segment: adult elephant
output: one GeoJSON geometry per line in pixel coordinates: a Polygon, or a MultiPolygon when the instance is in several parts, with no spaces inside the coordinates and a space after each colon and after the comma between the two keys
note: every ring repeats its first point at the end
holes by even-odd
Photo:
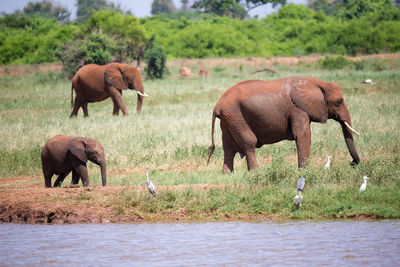
{"type": "Polygon", "coordinates": [[[143,101],[143,97],[148,95],[144,93],[144,89],[139,71],[135,68],[126,64],[116,63],[111,63],[107,65],[88,64],[79,69],[73,78],[71,92],[71,105],[73,102],[73,90],[75,90],[76,94],[74,106],[70,118],[77,115],[79,108],[82,107],[85,118],[88,116],[87,104],[93,102],[98,102],[111,97],[114,105],[113,110],[113,115],[118,115],[121,108],[123,115],[129,115],[128,111],[122,99],[122,90],[134,89],[138,92],[137,113],[140,113],[143,101]]]}
{"type": "Polygon", "coordinates": [[[101,144],[95,139],[61,135],[56,135],[49,140],[44,146],[41,153],[42,167],[45,183],[45,187],[51,187],[51,179],[54,174],[59,175],[54,184],[54,187],[58,187],[63,181],[68,174],[72,171],[72,184],[78,184],[80,178],[81,178],[83,186],[87,187],[90,184],[86,164],[88,160],[100,166],[102,179],[102,185],[106,187],[106,163],[104,150],[101,144]]]}
{"type": "Polygon", "coordinates": [[[315,78],[295,77],[291,77],[272,81],[250,80],[239,83],[228,89],[221,97],[214,108],[212,118],[212,143],[209,149],[209,161],[215,148],[214,139],[214,133],[215,117],[219,118],[222,132],[222,139],[224,154],[224,162],[222,172],[227,173],[232,172],[235,153],[240,153],[241,157],[246,156],[248,170],[258,168],[255,155],[255,149],[267,144],[275,143],[284,140],[295,140],[298,154],[298,168],[303,167],[310,154],[311,135],[310,130],[310,122],[317,122],[324,123],[329,119],[334,119],[341,124],[343,135],[354,164],[358,164],[360,160],[355,147],[352,134],[351,119],[340,88],[337,84],[323,81],[315,78]]]}

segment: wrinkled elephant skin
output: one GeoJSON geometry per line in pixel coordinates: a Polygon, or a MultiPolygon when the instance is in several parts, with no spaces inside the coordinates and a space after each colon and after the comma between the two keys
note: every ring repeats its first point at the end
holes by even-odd
{"type": "Polygon", "coordinates": [[[70,116],[71,117],[77,116],[78,110],[82,107],[85,118],[88,116],[88,112],[87,107],[88,103],[102,101],[111,96],[113,103],[113,115],[118,115],[120,109],[124,115],[129,115],[128,111],[122,99],[122,90],[134,89],[138,92],[137,113],[140,113],[143,101],[143,96],[145,95],[140,73],[136,68],[126,64],[114,63],[102,66],[95,64],[89,64],[82,67],[73,77],[71,91],[71,104],[73,101],[73,91],[75,90],[76,95],[72,112],[70,116]]]}
{"type": "Polygon", "coordinates": [[[72,171],[72,184],[79,184],[79,178],[81,178],[83,186],[88,186],[90,185],[86,164],[88,160],[100,166],[102,179],[102,185],[106,186],[106,161],[103,147],[99,142],[93,139],[88,138],[60,135],[56,135],[49,140],[44,146],[41,153],[42,167],[45,183],[45,187],[51,187],[51,179],[54,174],[59,175],[54,184],[54,187],[59,187],[67,175],[72,171]]]}
{"type": "Polygon", "coordinates": [[[311,135],[310,128],[310,122],[317,122],[324,123],[329,119],[334,119],[341,124],[344,138],[354,163],[358,164],[360,160],[354,145],[352,132],[345,126],[345,122],[351,125],[351,119],[340,88],[337,84],[323,81],[315,78],[295,77],[291,77],[273,81],[251,80],[241,82],[228,89],[220,98],[213,111],[212,122],[212,143],[209,149],[209,161],[214,149],[214,132],[215,118],[219,118],[222,132],[222,141],[224,153],[223,173],[229,173],[233,171],[233,160],[236,153],[246,157],[248,170],[258,168],[254,150],[266,144],[270,144],[285,140],[295,140],[298,154],[298,167],[304,167],[310,154],[311,135]]]}

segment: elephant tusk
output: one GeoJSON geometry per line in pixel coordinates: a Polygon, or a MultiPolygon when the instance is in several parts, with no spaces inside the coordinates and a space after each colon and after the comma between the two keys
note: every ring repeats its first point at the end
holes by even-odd
{"type": "Polygon", "coordinates": [[[145,97],[149,97],[149,95],[145,93],[141,93],[140,91],[137,91],[137,95],[138,94],[145,97]]]}
{"type": "Polygon", "coordinates": [[[359,133],[355,130],[345,121],[344,123],[350,130],[358,135],[360,135],[360,133],[359,133]]]}

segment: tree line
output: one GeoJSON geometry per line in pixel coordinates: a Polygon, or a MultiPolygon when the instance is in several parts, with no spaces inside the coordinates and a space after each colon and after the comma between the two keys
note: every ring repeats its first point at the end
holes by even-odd
{"type": "Polygon", "coordinates": [[[286,0],[208,0],[196,1],[182,0],[182,7],[177,9],[171,0],[154,0],[152,4],[152,16],[140,19],[111,2],[104,0],[77,0],[77,16],[75,21],[69,21],[70,13],[66,8],[47,0],[39,2],[30,2],[23,10],[8,14],[3,14],[0,18],[0,64],[35,63],[62,61],[65,66],[70,66],[72,74],[77,66],[93,62],[106,63],[114,60],[124,62],[146,59],[146,50],[148,55],[173,58],[193,58],[250,56],[303,55],[314,53],[329,53],[345,55],[365,54],[400,51],[400,14],[399,1],[383,0],[309,0],[307,5],[286,4],[286,0]],[[282,6],[279,11],[261,19],[248,17],[248,11],[266,3],[282,6]]]}

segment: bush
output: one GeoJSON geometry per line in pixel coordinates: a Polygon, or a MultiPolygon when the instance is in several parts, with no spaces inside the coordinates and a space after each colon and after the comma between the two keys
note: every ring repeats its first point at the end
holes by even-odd
{"type": "Polygon", "coordinates": [[[85,64],[94,63],[101,65],[105,65],[111,61],[111,54],[109,50],[110,45],[110,41],[106,35],[98,34],[91,34],[93,35],[89,35],[88,39],[82,45],[82,50],[85,54],[85,64]]]}
{"type": "MultiPolygon", "coordinates": [[[[171,58],[242,57],[252,56],[257,57],[288,55],[306,55],[312,53],[328,53],[342,55],[370,54],[382,52],[400,52],[400,8],[389,8],[389,0],[381,0],[388,4],[383,6],[375,5],[377,12],[367,12],[361,18],[341,21],[331,16],[326,16],[321,12],[316,12],[302,5],[290,4],[281,8],[279,12],[260,19],[241,20],[204,14],[200,15],[182,16],[171,19],[165,16],[154,16],[141,19],[111,10],[94,12],[85,24],[81,25],[70,23],[60,25],[57,21],[35,16],[31,17],[20,15],[5,15],[0,18],[0,64],[52,62],[58,60],[55,52],[67,43],[77,48],[77,44],[82,44],[85,37],[94,33],[103,34],[110,40],[109,52],[114,60],[121,62],[144,59],[144,51],[151,33],[155,35],[159,45],[171,58]]],[[[160,49],[154,48],[153,53],[162,53],[160,49]]]]}
{"type": "Polygon", "coordinates": [[[73,41],[67,42],[63,48],[57,53],[63,65],[64,71],[68,78],[72,78],[79,69],[83,66],[87,64],[93,63],[103,65],[110,63],[112,59],[110,49],[110,41],[107,36],[100,34],[92,34],[82,41],[73,41]]]}
{"type": "Polygon", "coordinates": [[[154,38],[152,38],[150,47],[144,52],[145,62],[147,63],[146,72],[147,76],[151,79],[162,79],[163,76],[166,69],[165,67],[166,65],[166,61],[167,55],[163,48],[162,47],[155,44],[154,43],[154,38]]]}
{"type": "Polygon", "coordinates": [[[340,57],[325,57],[325,59],[321,59],[319,62],[320,67],[323,69],[333,70],[334,69],[341,69],[351,64],[351,62],[342,56],[338,56],[340,57]]]}
{"type": "Polygon", "coordinates": [[[110,51],[113,57],[120,62],[123,62],[135,59],[139,59],[143,58],[142,51],[148,42],[148,35],[145,28],[136,17],[122,14],[114,10],[103,10],[94,12],[90,18],[83,27],[83,31],[87,34],[95,32],[99,32],[108,36],[112,40],[111,44],[112,48],[110,51]]]}

